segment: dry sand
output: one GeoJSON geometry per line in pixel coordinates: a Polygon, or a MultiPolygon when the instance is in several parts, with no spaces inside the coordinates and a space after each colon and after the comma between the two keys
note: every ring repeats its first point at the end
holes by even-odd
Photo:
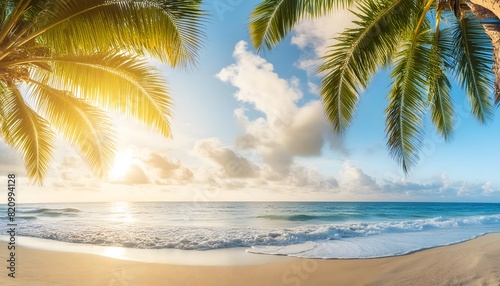
{"type": "Polygon", "coordinates": [[[486,235],[464,243],[426,250],[403,256],[377,259],[342,260],[310,260],[290,258],[262,265],[222,267],[214,266],[186,266],[148,263],[120,260],[87,254],[58,252],[24,248],[17,249],[16,279],[8,278],[6,269],[7,247],[4,243],[0,245],[0,257],[2,262],[0,281],[0,285],[65,285],[103,285],[107,286],[158,285],[189,285],[237,286],[256,285],[260,286],[293,285],[301,286],[314,285],[433,285],[500,285],[500,233],[486,235]]]}

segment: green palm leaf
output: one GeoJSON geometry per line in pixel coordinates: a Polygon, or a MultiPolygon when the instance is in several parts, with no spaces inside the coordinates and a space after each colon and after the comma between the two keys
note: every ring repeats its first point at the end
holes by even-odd
{"type": "Polygon", "coordinates": [[[438,29],[433,33],[432,45],[430,49],[429,62],[428,80],[427,84],[429,93],[428,100],[430,104],[432,121],[437,130],[447,142],[451,139],[453,132],[454,124],[453,120],[454,116],[454,110],[451,97],[451,84],[446,74],[446,70],[453,65],[451,52],[453,44],[452,37],[449,29],[438,29]]]}
{"type": "Polygon", "coordinates": [[[340,133],[344,132],[352,120],[359,100],[359,90],[365,88],[379,67],[387,61],[388,55],[392,55],[396,50],[402,34],[408,27],[407,16],[414,14],[417,7],[413,1],[400,0],[396,1],[381,1],[369,0],[358,4],[356,16],[360,19],[356,21],[357,27],[345,30],[338,39],[338,43],[330,47],[329,53],[325,56],[323,65],[319,68],[319,72],[327,72],[322,80],[321,93],[327,116],[331,122],[335,131],[340,133]]]}
{"type": "Polygon", "coordinates": [[[53,55],[70,55],[84,51],[88,52],[116,50],[128,50],[139,55],[151,55],[174,66],[184,65],[188,62],[194,63],[203,35],[200,29],[206,15],[200,8],[199,1],[168,1],[164,0],[144,1],[71,0],[66,1],[48,1],[48,7],[33,21],[33,32],[27,32],[15,46],[22,45],[36,38],[41,43],[51,47],[53,55]]]}
{"type": "Polygon", "coordinates": [[[258,5],[253,11],[250,16],[250,22],[249,26],[251,39],[254,46],[259,50],[264,47],[269,50],[282,40],[299,20],[308,15],[316,17],[326,14],[335,8],[348,7],[355,1],[351,0],[265,0],[258,5]]]}
{"type": "Polygon", "coordinates": [[[432,40],[428,20],[425,18],[426,10],[422,9],[414,30],[410,30],[408,40],[403,43],[401,50],[397,53],[394,68],[391,74],[393,81],[393,86],[388,97],[389,101],[389,105],[386,110],[386,121],[387,143],[390,154],[399,162],[406,174],[419,160],[419,152],[422,146],[423,124],[423,117],[426,103],[425,99],[426,87],[429,63],[430,53],[429,45],[432,40]]]}
{"type": "MultiPolygon", "coordinates": [[[[386,128],[389,152],[401,164],[405,173],[417,163],[423,135],[423,118],[426,108],[430,108],[432,121],[438,132],[449,142],[453,134],[454,114],[449,76],[453,75],[465,91],[472,106],[472,113],[481,122],[485,123],[492,114],[493,75],[492,68],[493,63],[491,42],[477,18],[468,9],[462,9],[460,20],[456,18],[445,1],[425,0],[361,0],[356,2],[356,27],[347,29],[336,39],[338,43],[330,47],[318,72],[324,74],[321,85],[321,95],[326,113],[336,133],[344,132],[352,120],[359,101],[360,91],[366,89],[373,75],[382,67],[392,69],[392,89],[388,97],[389,105],[386,111],[386,128]],[[451,24],[440,26],[442,18],[451,24]],[[435,23],[435,28],[430,27],[431,22],[435,23]]],[[[333,4],[349,5],[351,1],[309,1],[263,0],[251,14],[249,27],[254,47],[270,49],[283,39],[296,23],[308,15],[315,16],[322,15],[335,8],[333,4]],[[317,2],[318,6],[310,5],[317,2]]]]}
{"type": "Polygon", "coordinates": [[[42,82],[32,80],[29,82],[30,88],[30,97],[34,101],[37,108],[59,133],[63,135],[69,142],[78,148],[84,160],[93,172],[100,177],[104,176],[113,163],[116,142],[110,118],[101,110],[74,96],[71,92],[55,89],[42,82]]]}
{"type": "Polygon", "coordinates": [[[25,166],[28,176],[36,182],[40,184],[47,173],[50,161],[52,158],[52,153],[55,135],[50,128],[49,123],[29,107],[25,102],[20,92],[16,87],[11,85],[5,91],[2,95],[3,107],[5,114],[5,122],[4,126],[7,134],[4,133],[7,144],[22,153],[24,158],[25,166]]]}
{"type": "Polygon", "coordinates": [[[102,177],[112,162],[115,142],[110,120],[99,107],[133,117],[166,137],[170,137],[171,100],[165,80],[159,70],[153,68],[148,60],[151,56],[173,66],[185,66],[189,63],[194,63],[203,38],[201,29],[206,17],[201,7],[201,0],[28,0],[3,0],[0,5],[0,137],[24,155],[29,177],[40,183],[47,172],[47,165],[51,155],[53,134],[49,127],[54,128],[79,149],[82,156],[94,173],[102,177]],[[19,90],[27,84],[29,88],[26,96],[21,96],[19,90]],[[28,97],[35,111],[24,101],[28,97]]]}
{"type": "MultiPolygon", "coordinates": [[[[169,120],[171,115],[171,100],[167,89],[167,85],[160,72],[153,68],[143,59],[127,55],[114,53],[100,54],[62,57],[49,59],[35,59],[29,62],[38,63],[50,63],[52,69],[51,76],[48,81],[49,85],[57,89],[71,91],[78,97],[109,110],[119,112],[125,115],[133,117],[144,123],[149,127],[167,137],[171,137],[171,132],[169,120]]],[[[46,75],[46,71],[39,69],[35,77],[40,82],[46,75]]]]}
{"type": "Polygon", "coordinates": [[[471,112],[481,123],[485,123],[492,117],[492,107],[493,83],[492,68],[493,62],[492,51],[493,53],[491,42],[485,33],[478,19],[474,16],[470,14],[468,16],[453,22],[452,31],[453,37],[456,38],[453,53],[455,56],[456,62],[455,77],[458,82],[466,92],[468,98],[472,108],[471,112]]]}

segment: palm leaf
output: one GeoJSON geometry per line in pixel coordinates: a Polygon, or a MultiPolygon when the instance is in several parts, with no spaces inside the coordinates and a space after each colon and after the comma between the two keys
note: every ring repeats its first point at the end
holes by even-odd
{"type": "Polygon", "coordinates": [[[37,108],[46,119],[51,122],[52,126],[72,144],[78,148],[84,160],[93,172],[100,177],[104,176],[113,163],[115,148],[115,139],[110,118],[101,110],[87,103],[83,100],[77,98],[70,92],[55,89],[42,82],[32,80],[29,82],[30,90],[30,97],[35,103],[37,108]]]}
{"type": "Polygon", "coordinates": [[[458,82],[466,92],[467,96],[472,108],[471,112],[481,123],[485,123],[491,118],[492,114],[493,76],[492,68],[493,64],[493,59],[492,55],[493,51],[491,43],[480,23],[474,15],[470,14],[469,15],[453,22],[452,31],[453,37],[456,38],[453,52],[456,60],[455,77],[458,82]]]}
{"type": "Polygon", "coordinates": [[[346,29],[340,36],[337,43],[331,47],[327,55],[323,58],[324,62],[318,71],[327,73],[322,79],[321,92],[326,113],[336,132],[343,133],[352,120],[359,98],[359,90],[365,88],[380,66],[384,65],[389,57],[396,51],[402,33],[408,29],[408,16],[414,14],[417,7],[413,1],[400,0],[396,1],[379,1],[369,0],[358,4],[356,16],[358,17],[356,28],[346,29]]]}
{"type": "Polygon", "coordinates": [[[1,1],[4,2],[0,4],[0,44],[2,44],[9,35],[16,31],[20,23],[24,13],[30,4],[30,0],[24,0],[20,1],[1,1]]]}
{"type": "Polygon", "coordinates": [[[5,138],[9,137],[8,136],[8,131],[6,123],[6,119],[5,104],[7,101],[7,96],[11,96],[11,93],[4,84],[0,80],[0,137],[5,138]]]}
{"type": "MultiPolygon", "coordinates": [[[[133,117],[144,123],[149,127],[167,137],[171,137],[171,132],[169,120],[171,116],[170,108],[171,102],[166,83],[160,72],[153,68],[144,60],[133,56],[115,53],[100,54],[62,57],[49,59],[32,59],[30,63],[40,63],[47,62],[51,64],[52,70],[48,84],[56,89],[71,91],[78,97],[86,100],[95,105],[133,117]]],[[[46,71],[38,69],[38,71],[34,76],[34,80],[41,81],[47,75],[46,71]]]]}
{"type": "Polygon", "coordinates": [[[8,136],[4,137],[7,144],[23,154],[26,170],[29,178],[40,184],[47,173],[50,161],[52,158],[52,151],[54,147],[54,134],[50,128],[49,123],[29,107],[24,100],[18,88],[10,84],[7,92],[3,98],[3,107],[5,114],[5,121],[4,125],[7,130],[8,136]]]}
{"type": "Polygon", "coordinates": [[[14,1],[10,0],[5,0],[1,2],[0,3],[0,28],[3,30],[7,20],[12,11],[15,6],[15,5],[14,1]]]}
{"type": "Polygon", "coordinates": [[[453,43],[449,28],[440,30],[438,26],[437,29],[432,35],[433,39],[429,57],[429,70],[427,80],[427,84],[429,88],[429,93],[428,100],[431,105],[431,118],[433,123],[437,130],[447,142],[451,139],[453,132],[453,125],[454,111],[451,96],[451,85],[446,74],[446,69],[452,65],[452,57],[451,52],[453,43]]]}
{"type": "Polygon", "coordinates": [[[430,31],[427,27],[429,23],[422,13],[423,25],[417,25],[415,31],[411,31],[409,40],[405,42],[396,56],[395,65],[391,75],[393,79],[393,86],[389,95],[389,105],[386,110],[386,122],[387,144],[390,154],[399,162],[406,174],[419,160],[419,152],[422,146],[423,126],[423,117],[425,108],[426,86],[430,54],[429,45],[431,41],[430,31]]]}
{"type": "Polygon", "coordinates": [[[35,38],[40,42],[51,47],[53,55],[69,55],[85,51],[90,52],[116,50],[127,50],[139,55],[151,55],[174,66],[195,62],[196,54],[201,44],[202,35],[201,28],[205,15],[201,9],[199,1],[170,1],[162,0],[142,1],[72,0],[66,1],[49,1],[45,10],[34,20],[35,30],[16,45],[21,45],[35,38]]]}
{"type": "Polygon", "coordinates": [[[264,47],[269,50],[280,42],[294,26],[301,19],[308,15],[316,17],[326,14],[335,8],[348,7],[355,1],[351,0],[264,0],[254,9],[250,16],[250,22],[249,27],[251,40],[255,48],[259,50],[264,47]]]}

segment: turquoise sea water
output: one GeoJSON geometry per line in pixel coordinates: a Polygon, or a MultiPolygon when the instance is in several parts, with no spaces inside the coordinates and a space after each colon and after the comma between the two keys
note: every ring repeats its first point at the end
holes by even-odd
{"type": "MultiPolygon", "coordinates": [[[[316,258],[366,258],[399,255],[427,248],[460,242],[491,232],[500,232],[500,204],[450,203],[356,203],[334,202],[225,202],[198,203],[186,202],[180,203],[161,202],[157,203],[96,203],[28,204],[17,205],[16,220],[18,224],[18,235],[73,243],[145,249],[211,250],[223,248],[246,247],[248,252],[316,258]]],[[[1,219],[0,224],[7,225],[6,206],[0,206],[1,219]]],[[[0,235],[6,236],[6,227],[0,235]]]]}

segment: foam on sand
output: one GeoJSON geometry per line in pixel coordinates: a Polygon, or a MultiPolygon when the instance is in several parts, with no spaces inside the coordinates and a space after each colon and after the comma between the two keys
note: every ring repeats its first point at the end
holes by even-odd
{"type": "MultiPolygon", "coordinates": [[[[323,285],[349,286],[364,285],[382,285],[386,286],[399,285],[439,286],[450,285],[498,285],[500,281],[500,234],[489,234],[467,242],[450,246],[435,248],[404,256],[373,259],[335,260],[322,260],[294,259],[274,262],[263,265],[229,266],[224,267],[172,265],[145,263],[115,259],[100,256],[19,248],[18,253],[23,259],[23,265],[14,281],[5,275],[0,275],[0,285],[37,285],[41,286],[64,285],[120,285],[163,285],[177,286],[184,285],[225,286],[248,286],[252,285],[266,286],[289,285],[314,286],[323,285]]],[[[0,248],[6,247],[5,243],[0,243],[0,248]]]]}

